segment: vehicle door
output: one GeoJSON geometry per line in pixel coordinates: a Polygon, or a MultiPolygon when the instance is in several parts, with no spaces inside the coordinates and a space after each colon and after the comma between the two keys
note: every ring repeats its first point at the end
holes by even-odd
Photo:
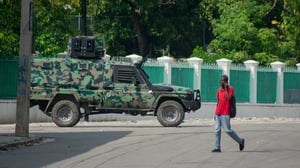
{"type": "Polygon", "coordinates": [[[108,107],[128,109],[128,110],[137,109],[141,110],[142,109],[150,109],[154,100],[154,96],[145,82],[142,77],[138,70],[134,66],[122,65],[117,65],[113,66],[113,73],[111,79],[112,81],[104,87],[103,102],[103,107],[108,107]]]}

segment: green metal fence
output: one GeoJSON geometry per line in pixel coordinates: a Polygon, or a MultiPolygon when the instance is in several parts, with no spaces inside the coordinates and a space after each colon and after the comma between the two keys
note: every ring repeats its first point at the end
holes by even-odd
{"type": "Polygon", "coordinates": [[[222,74],[222,70],[218,68],[217,64],[204,64],[202,65],[201,74],[201,97],[202,101],[207,102],[216,102],[216,93],[220,86],[219,81],[222,74]]]}
{"type": "Polygon", "coordinates": [[[295,68],[286,68],[284,74],[284,103],[299,103],[300,97],[300,72],[295,68]]]}
{"type": "Polygon", "coordinates": [[[239,102],[249,102],[249,97],[250,79],[250,72],[245,66],[241,65],[233,65],[231,66],[230,75],[230,85],[232,85],[234,87],[235,91],[236,101],[239,102]]]}
{"type": "Polygon", "coordinates": [[[186,87],[193,88],[194,75],[194,71],[192,67],[188,64],[181,64],[177,63],[179,64],[174,64],[172,65],[171,78],[171,84],[175,85],[180,86],[186,87]]]}
{"type": "Polygon", "coordinates": [[[16,59],[2,59],[4,60],[0,60],[0,99],[15,99],[17,95],[17,85],[18,67],[18,60],[16,59]]]}
{"type": "Polygon", "coordinates": [[[299,89],[300,91],[300,72],[295,68],[286,68],[284,74],[284,90],[293,89],[299,89]]]}
{"type": "Polygon", "coordinates": [[[258,67],[257,78],[257,103],[275,103],[276,101],[276,95],[277,77],[277,72],[276,72],[270,67],[258,67]]]}
{"type": "Polygon", "coordinates": [[[144,71],[148,74],[149,78],[149,79],[151,82],[152,83],[163,83],[164,81],[164,68],[162,64],[152,63],[148,63],[146,62],[143,67],[144,71]]]}
{"type": "MultiPolygon", "coordinates": [[[[201,97],[203,102],[216,102],[216,92],[219,88],[219,81],[222,71],[216,64],[202,64],[201,75],[201,79],[194,79],[194,69],[188,64],[172,64],[172,70],[171,83],[175,85],[194,88],[193,83],[194,80],[200,80],[201,84],[201,97]]],[[[0,59],[0,99],[15,99],[17,95],[18,59],[0,59]]],[[[258,67],[257,76],[257,103],[276,103],[277,72],[270,67],[258,67]]],[[[235,92],[238,102],[249,102],[250,74],[249,70],[242,66],[232,65],[230,71],[230,84],[235,87],[235,92]]],[[[286,68],[284,72],[284,103],[299,103],[300,97],[300,72],[295,69],[286,68]]],[[[156,62],[146,62],[143,68],[148,75],[151,82],[154,83],[164,83],[164,65],[156,62]]]]}

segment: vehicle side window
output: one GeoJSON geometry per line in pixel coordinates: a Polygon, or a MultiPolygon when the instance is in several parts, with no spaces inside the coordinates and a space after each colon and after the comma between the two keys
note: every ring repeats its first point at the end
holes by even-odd
{"type": "Polygon", "coordinates": [[[114,73],[113,78],[114,78],[114,82],[121,83],[131,83],[135,82],[132,80],[136,80],[138,84],[139,83],[140,83],[135,71],[133,68],[134,67],[123,67],[121,68],[119,67],[114,69],[114,73]]]}

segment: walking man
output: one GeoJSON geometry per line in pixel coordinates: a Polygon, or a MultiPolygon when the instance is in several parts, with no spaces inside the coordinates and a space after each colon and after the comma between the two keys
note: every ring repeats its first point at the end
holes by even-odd
{"type": "Polygon", "coordinates": [[[221,86],[217,92],[216,96],[218,101],[217,104],[214,117],[215,121],[215,148],[211,151],[214,152],[221,152],[221,135],[222,127],[227,134],[239,144],[239,151],[243,151],[245,143],[245,140],[239,137],[234,130],[231,129],[230,120],[230,100],[233,95],[234,97],[234,89],[233,87],[228,85],[228,76],[223,74],[220,80],[220,84],[221,86]]]}

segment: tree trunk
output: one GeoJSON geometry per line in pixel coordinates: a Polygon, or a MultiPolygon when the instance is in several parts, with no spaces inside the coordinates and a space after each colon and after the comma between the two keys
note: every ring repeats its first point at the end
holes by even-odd
{"type": "Polygon", "coordinates": [[[137,10],[136,5],[131,2],[127,1],[129,4],[131,8],[132,13],[132,17],[136,34],[137,35],[138,45],[139,51],[142,56],[145,56],[149,54],[149,39],[148,34],[143,23],[140,14],[135,10],[137,10]]]}

